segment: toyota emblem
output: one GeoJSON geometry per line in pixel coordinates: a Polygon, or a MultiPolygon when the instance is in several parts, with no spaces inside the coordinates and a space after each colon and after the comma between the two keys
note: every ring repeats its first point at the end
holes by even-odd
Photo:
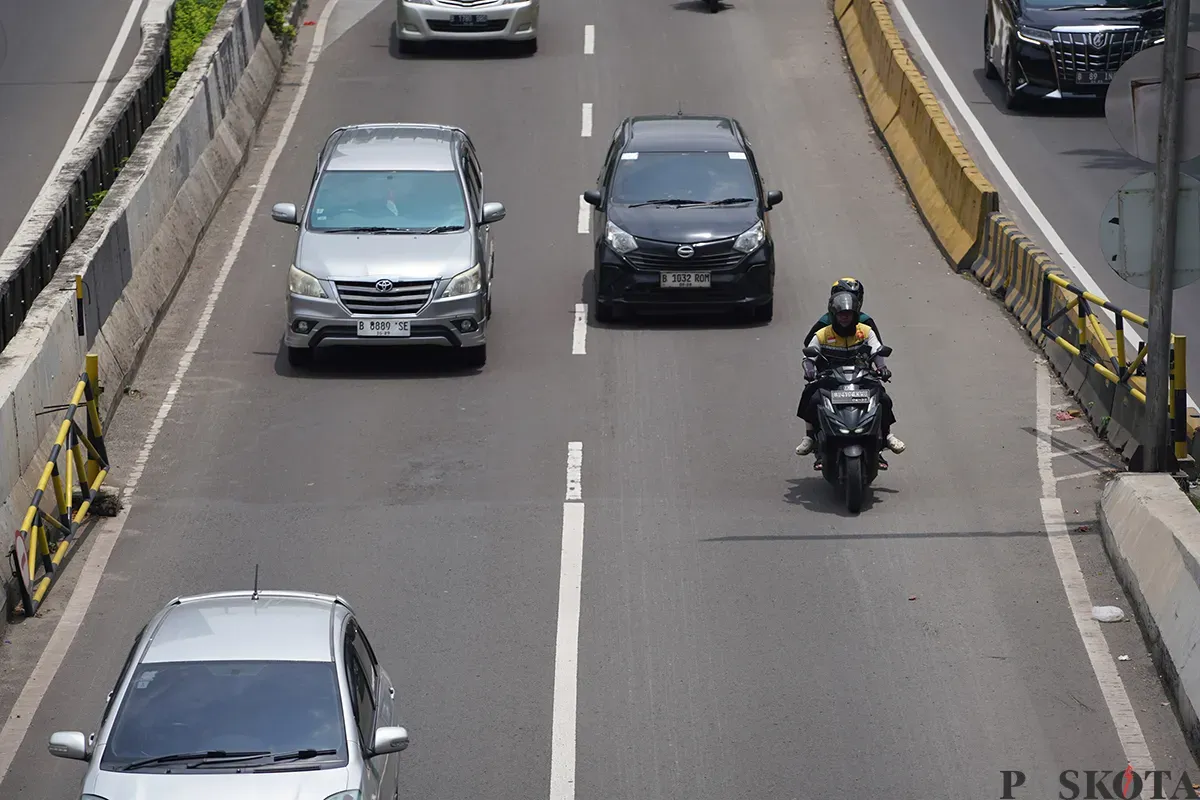
{"type": "Polygon", "coordinates": [[[677,250],[677,255],[681,258],[686,259],[691,258],[695,252],[694,246],[684,244],[678,247],[677,250]]]}
{"type": "Polygon", "coordinates": [[[375,282],[375,289],[381,293],[385,293],[391,290],[394,285],[392,281],[385,279],[375,282]]]}
{"type": "Polygon", "coordinates": [[[1102,49],[1105,45],[1107,41],[1107,34],[1102,32],[1093,33],[1090,38],[1090,43],[1093,48],[1098,49],[1102,49]]]}

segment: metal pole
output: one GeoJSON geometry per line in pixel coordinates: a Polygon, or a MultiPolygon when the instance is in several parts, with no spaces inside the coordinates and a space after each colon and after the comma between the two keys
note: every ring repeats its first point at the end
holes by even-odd
{"type": "Polygon", "coordinates": [[[1157,157],[1156,180],[1153,209],[1155,226],[1152,254],[1148,332],[1145,457],[1142,468],[1146,472],[1173,471],[1174,462],[1168,411],[1173,288],[1175,257],[1179,163],[1179,143],[1182,131],[1182,109],[1190,4],[1189,0],[1166,0],[1164,60],[1157,157]]]}

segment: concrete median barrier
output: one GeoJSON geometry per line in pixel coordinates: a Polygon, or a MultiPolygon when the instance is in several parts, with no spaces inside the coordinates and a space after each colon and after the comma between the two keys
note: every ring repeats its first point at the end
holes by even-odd
{"type": "MultiPolygon", "coordinates": [[[[106,424],[160,317],[178,286],[209,223],[249,153],[258,124],[269,103],[282,65],[281,48],[264,24],[263,0],[228,0],[188,69],[139,141],[103,199],[61,259],[50,284],[40,293],[0,359],[0,489],[6,498],[0,509],[0,522],[10,532],[20,528],[53,444],[55,418],[41,412],[71,396],[88,352],[98,355],[100,413],[106,424]],[[82,334],[75,294],[76,275],[84,280],[82,334]]],[[[94,121],[74,154],[82,168],[95,146],[90,140],[103,139],[124,110],[120,103],[109,101],[94,121]]],[[[163,40],[168,31],[163,10],[171,4],[153,0],[143,21],[143,37],[163,40]]],[[[140,84],[138,72],[153,69],[157,53],[144,49],[117,91],[140,84]]]]}
{"type": "Polygon", "coordinates": [[[1101,498],[1101,528],[1105,546],[1121,581],[1132,598],[1147,635],[1153,657],[1177,705],[1184,732],[1194,752],[1200,749],[1200,654],[1195,650],[1200,630],[1200,513],[1172,477],[1161,474],[1123,474],[1109,483],[1101,498]]]}
{"type": "Polygon", "coordinates": [[[909,57],[882,0],[834,0],[834,13],[852,66],[875,125],[907,183],[918,210],[934,234],[936,241],[957,269],[968,269],[976,260],[987,216],[998,209],[998,193],[974,164],[917,67],[909,57]]]}

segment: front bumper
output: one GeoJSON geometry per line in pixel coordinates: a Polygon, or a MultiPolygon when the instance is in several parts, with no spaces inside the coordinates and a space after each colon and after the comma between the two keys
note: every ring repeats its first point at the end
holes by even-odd
{"type": "Polygon", "coordinates": [[[596,301],[600,304],[638,309],[675,310],[682,312],[757,307],[772,301],[775,275],[773,244],[768,242],[730,269],[711,269],[711,284],[709,288],[662,288],[660,282],[662,273],[680,270],[636,269],[602,241],[598,244],[595,261],[596,279],[596,301]]]}
{"type": "Polygon", "coordinates": [[[1032,42],[1018,34],[1012,42],[1018,73],[1016,83],[1020,92],[1029,96],[1050,99],[1092,99],[1104,97],[1107,93],[1111,79],[1123,64],[1147,46],[1151,39],[1141,31],[1130,30],[1112,34],[1112,39],[1104,50],[1090,51],[1082,34],[1055,33],[1053,42],[1032,42]]]}
{"type": "Polygon", "coordinates": [[[388,317],[371,317],[349,313],[337,300],[317,298],[289,293],[286,305],[287,325],[284,337],[286,347],[313,349],[332,346],[440,346],[458,348],[485,345],[487,327],[485,295],[481,293],[444,300],[433,300],[415,315],[388,317]],[[410,336],[358,336],[358,321],[364,319],[385,319],[406,320],[411,323],[410,336]]]}
{"type": "Polygon", "coordinates": [[[508,4],[498,2],[465,4],[449,3],[433,0],[434,4],[414,3],[403,0],[397,0],[397,36],[404,41],[526,41],[536,39],[540,4],[539,0],[529,0],[508,4]],[[480,24],[465,24],[465,18],[475,18],[480,24]]]}

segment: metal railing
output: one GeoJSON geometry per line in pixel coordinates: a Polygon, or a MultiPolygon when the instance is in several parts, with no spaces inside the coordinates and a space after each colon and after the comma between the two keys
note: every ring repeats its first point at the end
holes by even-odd
{"type": "MultiPolygon", "coordinates": [[[[1043,273],[1039,332],[1082,361],[1112,384],[1127,387],[1130,394],[1142,404],[1146,403],[1145,393],[1130,382],[1133,377],[1144,377],[1147,351],[1144,341],[1139,345],[1137,355],[1128,361],[1125,328],[1126,321],[1148,330],[1148,320],[1074,285],[1064,278],[1048,271],[1043,273]],[[1106,331],[1092,309],[1093,304],[1113,312],[1115,319],[1115,352],[1109,343],[1106,331]],[[1068,316],[1072,317],[1075,335],[1074,344],[1054,331],[1051,327],[1068,316]],[[1061,309],[1053,310],[1055,286],[1074,296],[1061,309]],[[1102,349],[1098,353],[1089,340],[1097,341],[1102,349]]],[[[1186,337],[1172,334],[1171,338],[1169,410],[1175,459],[1182,460],[1188,456],[1186,355],[1186,337]]]]}

